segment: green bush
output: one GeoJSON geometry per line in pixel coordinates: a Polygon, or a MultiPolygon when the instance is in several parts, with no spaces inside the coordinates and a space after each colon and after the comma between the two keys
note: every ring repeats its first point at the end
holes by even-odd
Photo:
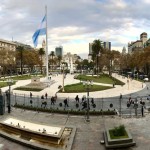
{"type": "Polygon", "coordinates": [[[40,91],[44,89],[42,88],[32,88],[21,86],[23,87],[18,87],[13,90],[17,90],[30,91],[40,91]]]}
{"type": "Polygon", "coordinates": [[[125,136],[126,131],[125,130],[125,126],[123,125],[118,126],[120,127],[114,127],[113,132],[114,136],[125,136]]]}
{"type": "MultiPolygon", "coordinates": [[[[31,106],[28,106],[20,105],[16,103],[14,106],[14,107],[24,109],[36,111],[47,112],[51,113],[51,112],[55,113],[66,114],[70,113],[68,114],[81,115],[85,115],[86,112],[82,110],[72,110],[74,109],[68,110],[64,109],[63,111],[62,109],[60,110],[59,108],[55,109],[50,108],[50,109],[39,108],[31,106]]],[[[101,111],[103,110],[99,111],[93,110],[94,111],[90,111],[90,115],[116,115],[116,112],[114,111],[101,111]]]]}

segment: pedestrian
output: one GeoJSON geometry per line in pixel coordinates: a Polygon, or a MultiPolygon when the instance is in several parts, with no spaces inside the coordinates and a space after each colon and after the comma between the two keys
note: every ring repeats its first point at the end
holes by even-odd
{"type": "Polygon", "coordinates": [[[55,100],[53,96],[51,98],[51,105],[55,105],[55,100]]]}
{"type": "Polygon", "coordinates": [[[92,98],[91,101],[92,107],[94,103],[94,98],[92,98]]]}
{"type": "Polygon", "coordinates": [[[83,105],[82,110],[86,108],[87,108],[87,102],[85,100],[82,105],[82,107],[83,105]]]}
{"type": "Polygon", "coordinates": [[[142,117],[144,116],[144,106],[142,105],[141,109],[142,117]]]}
{"type": "Polygon", "coordinates": [[[83,103],[85,99],[85,96],[83,95],[81,104],[82,103],[83,103]]]}
{"type": "Polygon", "coordinates": [[[48,95],[46,92],[45,95],[46,100],[48,95]]]}
{"type": "Polygon", "coordinates": [[[122,94],[120,92],[120,99],[122,99],[122,94]]]}
{"type": "Polygon", "coordinates": [[[77,94],[75,98],[77,104],[78,102],[79,104],[79,98],[77,94]]]}
{"type": "Polygon", "coordinates": [[[64,105],[65,107],[69,107],[68,104],[67,98],[65,99],[64,100],[64,105]]]}
{"type": "Polygon", "coordinates": [[[47,103],[44,99],[44,95],[42,95],[41,98],[41,108],[44,104],[44,109],[45,107],[46,109],[47,103]]]}
{"type": "Polygon", "coordinates": [[[30,91],[30,98],[32,98],[32,93],[30,91]]]}

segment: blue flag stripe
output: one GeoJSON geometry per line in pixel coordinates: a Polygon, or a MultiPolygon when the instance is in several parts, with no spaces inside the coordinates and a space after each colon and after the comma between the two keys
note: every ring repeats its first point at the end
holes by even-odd
{"type": "Polygon", "coordinates": [[[44,22],[46,21],[46,15],[45,15],[41,22],[40,27],[40,28],[36,30],[32,37],[34,46],[37,47],[38,43],[38,37],[41,35],[46,35],[46,28],[44,28],[42,27],[44,22]]]}

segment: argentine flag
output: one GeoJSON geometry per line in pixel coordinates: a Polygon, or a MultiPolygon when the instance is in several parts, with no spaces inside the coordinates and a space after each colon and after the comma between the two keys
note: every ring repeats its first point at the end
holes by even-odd
{"type": "Polygon", "coordinates": [[[46,35],[46,14],[43,18],[39,27],[35,32],[32,37],[33,43],[35,48],[36,46],[37,48],[38,43],[38,39],[39,35],[46,35]]]}

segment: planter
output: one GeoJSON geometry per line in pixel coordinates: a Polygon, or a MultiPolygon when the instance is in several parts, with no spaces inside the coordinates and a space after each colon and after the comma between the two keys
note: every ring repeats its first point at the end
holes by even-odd
{"type": "Polygon", "coordinates": [[[127,130],[129,129],[125,129],[128,137],[124,138],[121,138],[121,137],[117,139],[118,138],[114,139],[111,139],[110,134],[110,132],[109,131],[114,129],[107,129],[104,131],[104,135],[105,145],[107,149],[113,149],[117,148],[115,149],[121,148],[133,146],[136,144],[134,140],[133,142],[133,139],[129,131],[127,130]]]}

